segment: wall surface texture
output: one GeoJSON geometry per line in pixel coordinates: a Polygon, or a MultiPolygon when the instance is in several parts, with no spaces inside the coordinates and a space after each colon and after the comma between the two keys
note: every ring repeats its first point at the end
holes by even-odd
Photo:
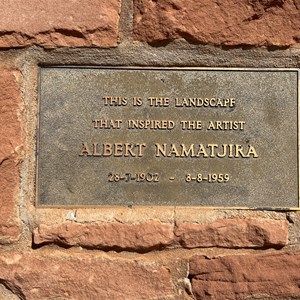
{"type": "Polygon", "coordinates": [[[300,299],[300,212],[294,211],[212,209],[197,207],[133,207],[63,208],[35,208],[36,149],[38,89],[38,66],[68,65],[103,66],[209,67],[300,68],[300,0],[41,0],[0,0],[0,256],[0,299],[112,299],[116,300],[239,299],[300,299]]]}

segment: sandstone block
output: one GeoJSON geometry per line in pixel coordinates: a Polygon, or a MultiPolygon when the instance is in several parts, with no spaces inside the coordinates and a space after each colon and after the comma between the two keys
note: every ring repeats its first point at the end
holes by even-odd
{"type": "Polygon", "coordinates": [[[0,281],[3,284],[22,299],[32,300],[41,299],[71,299],[75,300],[90,299],[97,299],[101,300],[112,299],[116,300],[157,299],[166,299],[174,294],[173,288],[169,272],[167,268],[160,265],[139,260],[113,259],[97,256],[97,254],[57,254],[52,251],[43,253],[26,253],[22,254],[10,253],[0,255],[0,281]]]}
{"type": "Polygon", "coordinates": [[[0,20],[0,48],[17,47],[21,47],[33,45],[39,45],[47,47],[68,46],[84,46],[111,47],[117,45],[119,16],[120,8],[120,0],[111,0],[107,1],[95,0],[83,0],[65,1],[55,0],[51,1],[43,0],[37,0],[27,1],[17,0],[12,2],[8,1],[1,1],[0,20]]]}
{"type": "Polygon", "coordinates": [[[274,221],[276,220],[256,219],[223,219],[210,224],[198,224],[187,222],[178,223],[175,229],[175,234],[177,237],[180,244],[185,248],[208,247],[241,248],[277,247],[282,247],[288,244],[288,222],[284,220],[274,221]]]}
{"type": "Polygon", "coordinates": [[[299,270],[300,266],[300,253],[289,253],[283,252],[281,253],[258,254],[236,255],[229,255],[221,257],[210,258],[202,256],[194,256],[190,261],[190,278],[192,278],[192,288],[195,299],[255,299],[296,299],[300,298],[300,290],[299,288],[300,274],[299,270]]]}
{"type": "Polygon", "coordinates": [[[134,39],[152,44],[163,42],[168,42],[182,38],[190,42],[202,44],[238,46],[267,46],[286,47],[299,43],[300,38],[299,34],[300,28],[300,6],[299,1],[287,0],[262,1],[260,0],[227,0],[223,1],[217,0],[160,0],[156,1],[148,0],[134,0],[134,26],[133,35],[134,39]]]}
{"type": "Polygon", "coordinates": [[[21,76],[18,71],[1,70],[0,73],[0,155],[0,205],[1,209],[0,228],[0,244],[17,240],[20,234],[20,230],[18,216],[17,201],[19,190],[20,175],[19,172],[23,146],[23,129],[22,118],[21,97],[20,84],[21,76]]]}
{"type": "Polygon", "coordinates": [[[55,243],[68,246],[79,246],[87,248],[93,248],[109,250],[110,249],[118,251],[125,250],[133,250],[139,252],[149,251],[153,249],[160,249],[169,245],[173,240],[173,226],[169,224],[165,224],[155,221],[149,221],[151,222],[138,224],[108,223],[83,223],[67,222],[57,226],[49,226],[41,224],[38,228],[34,230],[34,243],[38,245],[44,243],[55,243]]]}

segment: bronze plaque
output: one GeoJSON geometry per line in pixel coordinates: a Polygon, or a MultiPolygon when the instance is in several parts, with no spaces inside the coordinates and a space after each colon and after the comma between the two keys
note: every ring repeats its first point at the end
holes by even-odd
{"type": "Polygon", "coordinates": [[[39,120],[37,154],[37,206],[145,205],[149,206],[158,205],[263,208],[299,208],[298,123],[298,69],[249,69],[103,68],[46,67],[40,69],[39,102],[39,120]]]}

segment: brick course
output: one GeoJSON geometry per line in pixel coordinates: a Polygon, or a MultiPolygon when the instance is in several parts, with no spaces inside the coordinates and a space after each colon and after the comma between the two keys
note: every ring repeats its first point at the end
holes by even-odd
{"type": "Polygon", "coordinates": [[[180,222],[175,225],[152,221],[146,223],[130,224],[126,224],[115,222],[108,223],[100,222],[86,223],[70,222],[66,222],[59,225],[48,225],[40,224],[34,231],[33,235],[35,244],[40,245],[53,243],[55,244],[69,246],[80,246],[86,248],[95,248],[105,250],[115,250],[122,251],[127,250],[139,252],[146,252],[174,247],[194,248],[213,247],[236,248],[263,248],[274,247],[279,248],[288,244],[288,225],[287,221],[280,220],[276,221],[263,219],[235,219],[219,220],[210,224],[199,224],[188,222],[180,222]]]}

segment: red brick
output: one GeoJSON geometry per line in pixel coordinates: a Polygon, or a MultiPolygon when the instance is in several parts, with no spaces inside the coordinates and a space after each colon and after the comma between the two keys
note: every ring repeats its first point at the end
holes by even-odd
{"type": "Polygon", "coordinates": [[[60,245],[73,246],[79,246],[87,248],[95,248],[109,250],[109,249],[118,250],[134,250],[138,252],[148,251],[154,249],[160,249],[165,247],[172,243],[174,239],[173,226],[169,224],[164,224],[156,221],[152,221],[147,223],[134,224],[112,223],[83,223],[67,222],[57,226],[47,226],[41,224],[38,228],[34,230],[34,244],[51,243],[56,243],[60,245]]]}
{"type": "Polygon", "coordinates": [[[0,205],[1,209],[0,228],[0,242],[5,243],[19,239],[20,229],[19,225],[17,203],[19,191],[20,173],[20,167],[23,145],[23,132],[21,100],[20,82],[21,76],[18,71],[6,71],[2,70],[0,73],[0,155],[0,205]]]}
{"type": "Polygon", "coordinates": [[[74,300],[93,299],[135,300],[140,299],[169,299],[174,293],[169,271],[166,267],[157,264],[136,259],[111,259],[106,256],[102,257],[94,253],[88,254],[58,254],[52,250],[48,252],[38,253],[31,252],[20,255],[11,253],[0,255],[0,281],[20,296],[21,299],[33,300],[40,299],[70,299],[74,300]]]}
{"type": "Polygon", "coordinates": [[[15,47],[22,47],[32,45],[39,45],[48,47],[65,46],[86,46],[109,47],[117,45],[118,35],[118,29],[120,6],[120,0],[111,0],[107,1],[95,0],[78,0],[68,1],[54,0],[50,1],[44,0],[33,0],[29,1],[17,0],[13,2],[9,1],[1,1],[0,20],[0,48],[15,47]]]}
{"type": "Polygon", "coordinates": [[[280,221],[261,219],[239,219],[223,219],[210,224],[198,224],[186,222],[178,223],[175,230],[175,234],[177,237],[179,242],[182,246],[187,248],[208,247],[242,248],[276,247],[282,247],[288,244],[288,222],[285,220],[280,221]]]}
{"type": "Polygon", "coordinates": [[[283,47],[293,45],[300,42],[300,2],[293,0],[268,0],[264,1],[248,0],[204,0],[200,1],[194,0],[134,0],[134,24],[133,37],[137,40],[150,43],[169,42],[179,38],[183,38],[191,42],[215,45],[225,45],[236,46],[240,45],[263,46],[278,46],[283,47]]]}
{"type": "Polygon", "coordinates": [[[233,255],[211,258],[200,256],[193,257],[190,262],[190,276],[192,279],[192,288],[195,299],[264,299],[290,299],[290,297],[300,300],[300,291],[299,287],[300,277],[300,254],[287,253],[260,254],[233,255]]]}

